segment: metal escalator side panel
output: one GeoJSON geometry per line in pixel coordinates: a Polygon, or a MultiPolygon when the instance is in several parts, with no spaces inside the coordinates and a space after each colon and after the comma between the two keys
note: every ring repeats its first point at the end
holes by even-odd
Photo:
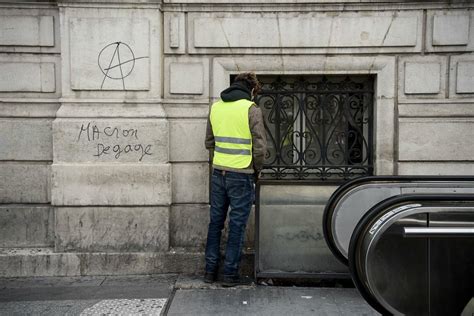
{"type": "Polygon", "coordinates": [[[353,231],[358,222],[365,212],[378,203],[392,196],[399,195],[401,192],[399,188],[396,184],[384,184],[383,187],[378,184],[367,184],[354,189],[343,197],[338,204],[338,212],[334,213],[330,225],[333,232],[335,246],[345,259],[347,263],[348,252],[350,240],[353,231]]]}
{"type": "Polygon", "coordinates": [[[402,194],[410,193],[414,194],[419,193],[450,193],[461,194],[470,193],[474,194],[474,177],[441,177],[429,176],[417,177],[395,176],[393,177],[373,177],[361,178],[358,182],[354,181],[352,186],[348,184],[343,186],[339,189],[331,196],[324,212],[323,221],[323,225],[326,241],[330,249],[337,258],[342,262],[347,264],[347,260],[349,244],[352,233],[358,222],[367,211],[373,206],[379,202],[390,197],[402,194]]]}
{"type": "Polygon", "coordinates": [[[407,312],[402,308],[398,309],[393,307],[404,303],[399,300],[399,291],[405,291],[408,297],[420,297],[422,301],[416,309],[419,316],[428,314],[422,307],[427,305],[427,293],[421,293],[417,290],[407,290],[406,277],[410,274],[407,270],[406,263],[418,265],[418,273],[411,275],[418,287],[427,281],[427,274],[422,272],[424,270],[423,259],[427,259],[426,255],[420,261],[420,258],[406,257],[408,262],[402,262],[394,259],[398,257],[398,251],[420,252],[427,252],[427,243],[420,240],[413,244],[400,243],[402,237],[397,235],[401,230],[401,225],[406,225],[418,227],[427,226],[427,219],[414,213],[421,204],[410,204],[390,208],[381,214],[381,212],[373,213],[361,219],[354,232],[349,249],[349,265],[352,279],[362,295],[371,306],[383,315],[402,315],[407,312]],[[406,212],[407,216],[411,215],[414,217],[404,219],[398,223],[400,212],[406,212]],[[375,247],[380,243],[383,247],[375,247]]]}
{"type": "MultiPolygon", "coordinates": [[[[459,234],[443,238],[436,237],[429,240],[430,246],[430,272],[431,278],[430,287],[431,301],[430,305],[431,309],[431,315],[436,316],[460,315],[467,304],[474,296],[474,234],[468,235],[459,234]],[[445,295],[449,293],[452,295],[445,295]]],[[[474,212],[459,212],[438,212],[429,216],[429,227],[438,228],[448,228],[461,227],[474,229],[474,212]]]]}
{"type": "MultiPolygon", "coordinates": [[[[443,315],[433,313],[432,302],[436,303],[439,299],[431,294],[433,288],[429,286],[434,272],[427,268],[431,266],[430,238],[425,237],[405,238],[402,233],[409,227],[419,227],[423,229],[428,229],[430,215],[434,217],[445,212],[452,214],[456,210],[469,210],[474,215],[474,195],[458,195],[446,194],[444,195],[409,195],[393,197],[386,200],[373,207],[360,221],[354,230],[349,249],[349,267],[355,284],[369,304],[384,315],[398,315],[402,314],[411,315],[443,315]],[[467,208],[462,207],[465,202],[469,203],[467,208]]],[[[473,283],[462,279],[465,283],[465,289],[474,291],[473,283]]],[[[456,308],[464,306],[467,302],[462,302],[468,298],[463,297],[461,301],[455,302],[456,308]]],[[[469,277],[469,270],[474,275],[474,269],[464,268],[464,274],[469,277]]],[[[438,290],[443,289],[442,282],[437,282],[438,290]]],[[[452,221],[453,225],[460,226],[452,221]]]]}

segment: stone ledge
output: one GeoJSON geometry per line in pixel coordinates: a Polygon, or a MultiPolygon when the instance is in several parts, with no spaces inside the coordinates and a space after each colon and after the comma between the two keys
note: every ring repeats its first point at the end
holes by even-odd
{"type": "MultiPolygon", "coordinates": [[[[107,253],[55,253],[52,248],[0,248],[0,266],[4,268],[0,269],[0,277],[24,277],[57,276],[116,275],[180,273],[201,275],[204,270],[204,252],[171,251],[167,252],[107,253]]],[[[253,254],[244,254],[242,264],[242,273],[247,274],[252,273],[253,267],[253,254]]]]}

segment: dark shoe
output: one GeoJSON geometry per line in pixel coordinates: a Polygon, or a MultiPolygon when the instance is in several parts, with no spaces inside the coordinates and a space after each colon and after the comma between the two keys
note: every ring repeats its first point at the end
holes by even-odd
{"type": "Polygon", "coordinates": [[[207,283],[214,283],[217,279],[217,273],[205,272],[204,278],[204,282],[207,283]]]}
{"type": "Polygon", "coordinates": [[[246,277],[238,277],[240,276],[234,277],[228,277],[224,276],[222,284],[223,287],[230,287],[242,285],[251,285],[253,281],[250,278],[246,277]]]}

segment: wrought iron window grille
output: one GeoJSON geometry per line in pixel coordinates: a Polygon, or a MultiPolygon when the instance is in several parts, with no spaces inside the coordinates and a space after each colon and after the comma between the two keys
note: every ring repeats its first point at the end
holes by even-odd
{"type": "Polygon", "coordinates": [[[268,76],[260,75],[259,79],[264,87],[255,100],[263,112],[267,136],[268,148],[262,173],[264,179],[279,180],[346,180],[360,176],[373,175],[373,77],[369,76],[268,76]]]}

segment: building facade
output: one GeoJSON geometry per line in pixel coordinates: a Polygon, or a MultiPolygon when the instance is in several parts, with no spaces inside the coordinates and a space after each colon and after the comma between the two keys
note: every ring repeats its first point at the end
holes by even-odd
{"type": "MultiPolygon", "coordinates": [[[[335,164],[338,169],[349,166],[364,166],[363,174],[384,175],[474,175],[474,3],[470,1],[242,0],[238,1],[222,0],[60,0],[56,1],[0,1],[0,267],[0,276],[80,275],[201,272],[208,219],[209,172],[208,152],[203,148],[208,107],[238,72],[253,71],[266,80],[266,87],[281,97],[266,96],[272,105],[280,102],[278,121],[273,121],[271,105],[264,111],[271,136],[270,149],[282,159],[284,145],[291,144],[290,161],[268,164],[268,178],[272,169],[303,162],[294,153],[307,153],[316,139],[324,150],[345,143],[337,137],[323,144],[315,128],[321,121],[309,119],[310,96],[328,95],[326,89],[352,97],[340,82],[369,82],[370,97],[357,99],[367,105],[369,127],[358,130],[357,124],[343,123],[354,131],[339,132],[351,145],[345,161],[335,164]],[[280,100],[288,91],[285,84],[292,89],[292,100],[303,100],[304,108],[280,100]],[[355,158],[355,147],[369,160],[355,158]],[[303,90],[296,81],[308,82],[303,90]],[[289,118],[283,128],[282,116],[289,118]]],[[[313,164],[317,180],[325,181],[327,177],[317,161],[313,164]]],[[[247,234],[247,247],[253,244],[253,223],[252,219],[247,234]]],[[[281,177],[281,181],[305,179],[301,175],[281,177]]],[[[262,96],[260,106],[267,104],[262,96]]]]}

